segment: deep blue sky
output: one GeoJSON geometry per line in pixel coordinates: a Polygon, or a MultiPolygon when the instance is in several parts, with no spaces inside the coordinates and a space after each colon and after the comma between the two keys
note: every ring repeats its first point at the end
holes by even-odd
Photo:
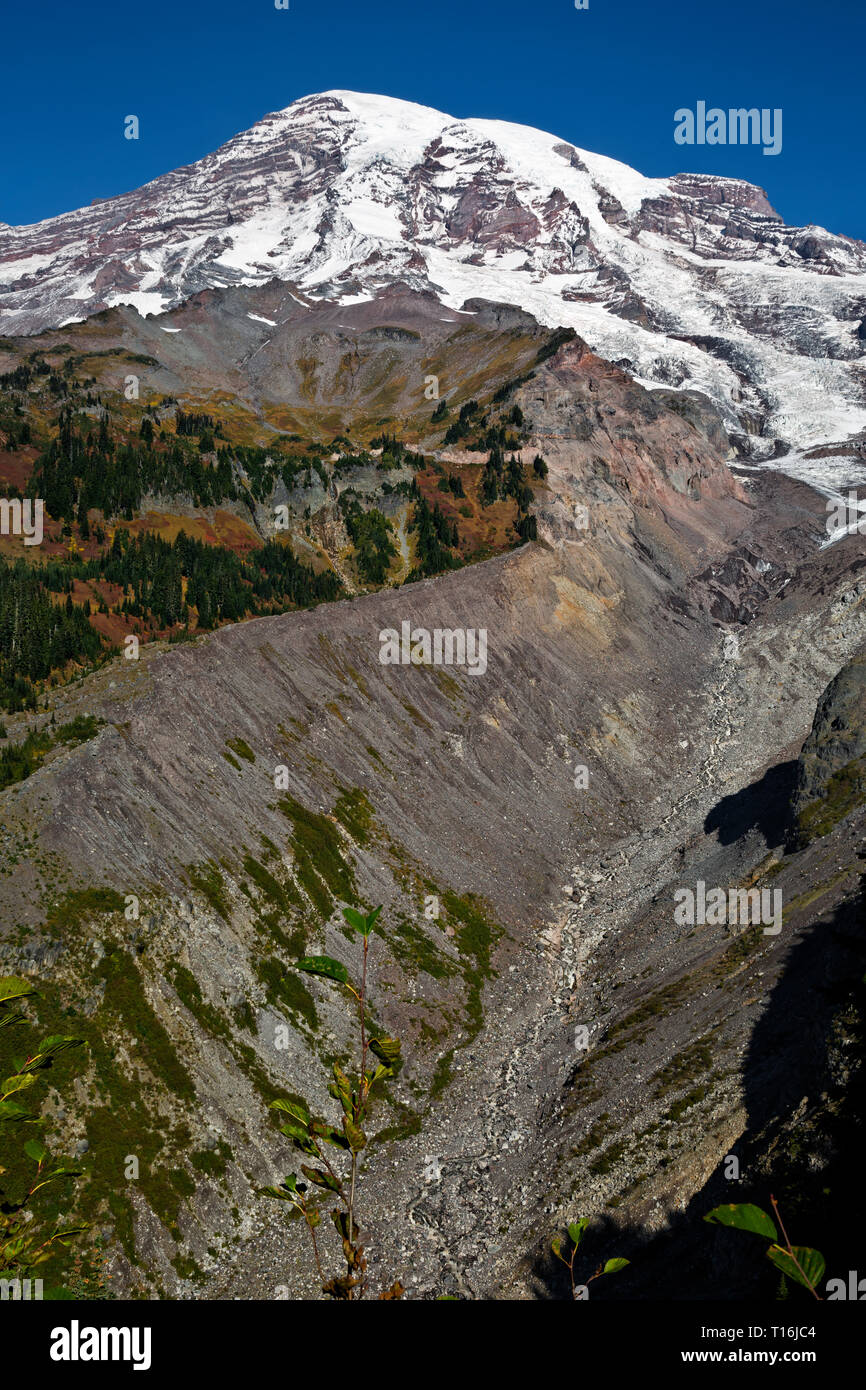
{"type": "Polygon", "coordinates": [[[866,100],[861,60],[866,49],[866,13],[861,0],[718,0],[589,0],[589,10],[576,11],[572,0],[291,0],[290,11],[277,11],[272,0],[148,0],[140,5],[106,0],[46,0],[6,6],[1,87],[0,222],[27,223],[136,187],[153,177],[201,157],[262,116],[306,94],[337,87],[376,92],[422,102],[456,115],[507,119],[547,129],[585,148],[616,157],[653,176],[691,169],[742,177],[765,186],[775,207],[789,223],[817,223],[866,240],[866,184],[863,158],[866,100]],[[765,157],[759,147],[679,147],[673,142],[674,110],[701,100],[719,107],[783,108],[783,152],[765,157]],[[121,121],[132,112],[142,120],[139,142],[124,140],[121,121]]]}

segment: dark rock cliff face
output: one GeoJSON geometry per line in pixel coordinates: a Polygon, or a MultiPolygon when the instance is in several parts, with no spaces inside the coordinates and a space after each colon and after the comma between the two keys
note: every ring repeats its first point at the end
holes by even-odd
{"type": "Polygon", "coordinates": [[[861,802],[866,794],[866,651],[847,664],[830,683],[819,701],[812,728],[799,757],[794,807],[802,835],[825,834],[836,821],[861,802]]]}

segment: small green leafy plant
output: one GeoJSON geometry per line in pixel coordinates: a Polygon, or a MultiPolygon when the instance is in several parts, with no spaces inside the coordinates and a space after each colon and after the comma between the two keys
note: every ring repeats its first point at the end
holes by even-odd
{"type": "MultiPolygon", "coordinates": [[[[335,1061],[329,1091],[342,1110],[339,1128],[310,1115],[305,1105],[295,1100],[277,1099],[269,1107],[289,1117],[279,1130],[302,1152],[321,1165],[300,1164],[300,1176],[292,1172],[279,1185],[260,1188],[260,1194],[288,1202],[307,1224],[323,1294],[338,1300],[361,1299],[368,1292],[367,1264],[358,1212],[358,1193],[361,1155],[367,1144],[365,1125],[376,1091],[396,1073],[401,1061],[399,1040],[385,1036],[371,1037],[367,1026],[367,972],[370,937],[383,908],[378,908],[366,915],[351,908],[342,909],[345,920],[362,938],[363,948],[361,985],[353,984],[343,963],[329,956],[306,956],[295,963],[298,970],[329,979],[346,990],[356,1003],[360,1030],[360,1060],[357,1072],[349,1077],[335,1061]],[[330,1213],[340,1245],[346,1273],[328,1277],[323,1262],[317,1231],[321,1224],[322,1204],[337,1200],[330,1213]]],[[[378,1295],[380,1299],[399,1299],[405,1290],[398,1280],[378,1295]]]]}
{"type": "Polygon", "coordinates": [[[584,1234],[589,1222],[589,1218],[582,1218],[577,1221],[569,1223],[567,1227],[568,1238],[563,1249],[563,1241],[561,1237],[554,1238],[551,1246],[553,1253],[568,1269],[571,1285],[572,1299],[585,1299],[588,1284],[602,1275],[616,1272],[627,1266],[631,1262],[624,1258],[612,1258],[600,1265],[584,1284],[577,1284],[574,1271],[575,1260],[584,1234]]]}
{"type": "MultiPolygon", "coordinates": [[[[51,1168],[47,1149],[38,1137],[31,1137],[23,1145],[24,1154],[36,1164],[36,1171],[23,1197],[18,1199],[7,1198],[0,1207],[0,1274],[20,1278],[50,1258],[55,1245],[66,1245],[87,1227],[81,1226],[59,1227],[51,1232],[31,1208],[36,1194],[49,1183],[78,1174],[79,1170],[61,1167],[51,1168]]],[[[38,1083],[39,1073],[50,1067],[57,1056],[80,1043],[79,1039],[61,1036],[51,1036],[41,1043],[35,1053],[13,1059],[14,1072],[0,1080],[0,1125],[4,1127],[20,1124],[40,1125],[42,1120],[20,1104],[20,1099],[38,1083]]],[[[26,1021],[26,1015],[17,1008],[20,1000],[36,992],[27,981],[13,976],[0,977],[0,1028],[12,1026],[26,1021]]],[[[0,1175],[6,1171],[0,1166],[0,1175]]]]}
{"type": "Polygon", "coordinates": [[[781,1240],[773,1219],[758,1206],[751,1204],[725,1204],[714,1209],[704,1216],[705,1221],[751,1232],[770,1241],[766,1254],[773,1264],[786,1276],[809,1290],[815,1299],[821,1301],[817,1288],[825,1272],[825,1260],[819,1252],[809,1247],[793,1246],[784,1227],[775,1198],[771,1195],[770,1200],[781,1235],[781,1240]]]}

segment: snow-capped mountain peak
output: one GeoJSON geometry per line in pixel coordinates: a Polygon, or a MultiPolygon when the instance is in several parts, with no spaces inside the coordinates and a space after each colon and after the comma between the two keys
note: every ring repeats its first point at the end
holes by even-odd
{"type": "Polygon", "coordinates": [[[715,401],[728,427],[756,455],[771,453],[777,438],[796,445],[847,438],[866,427],[866,245],[816,227],[790,228],[775,213],[762,190],[741,180],[682,174],[656,179],[536,129],[495,120],[457,119],[411,102],[339,90],[304,98],[266,117],[213,153],[136,190],[27,227],[0,226],[0,320],[4,333],[33,333],[123,302],[158,315],[203,288],[286,279],[312,297],[357,303],[395,282],[433,291],[452,309],[477,297],[521,306],[547,325],[572,326],[602,355],[622,363],[644,382],[702,391],[715,401]]]}

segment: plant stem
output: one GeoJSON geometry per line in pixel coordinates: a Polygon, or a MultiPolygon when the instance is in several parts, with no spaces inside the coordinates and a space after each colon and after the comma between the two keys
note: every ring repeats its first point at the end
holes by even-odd
{"type": "Polygon", "coordinates": [[[307,1224],[311,1235],[315,1259],[320,1278],[321,1284],[324,1290],[325,1281],[324,1272],[321,1263],[315,1229],[307,1218],[307,1224]]]}
{"type": "Polygon", "coordinates": [[[816,1301],[823,1301],[806,1274],[797,1258],[781,1217],[776,1199],[771,1193],[770,1199],[775,1215],[780,1227],[787,1246],[787,1252],[800,1272],[806,1285],[809,1289],[816,1301]]]}
{"type": "MultiPolygon", "coordinates": [[[[363,1118],[366,1082],[366,1053],[367,1049],[365,1019],[368,937],[364,936],[362,983],[359,1001],[359,1009],[361,1036],[361,1064],[357,1097],[353,1107],[353,1120],[355,1125],[360,1128],[363,1118]]],[[[352,1148],[352,1162],[348,1219],[349,1243],[354,1244],[354,1206],[357,1169],[357,1152],[352,1148]]]]}
{"type": "Polygon", "coordinates": [[[366,1064],[367,1046],[365,1024],[366,990],[368,946],[368,938],[364,936],[363,955],[362,988],[361,997],[361,1043],[362,1047],[361,1056],[361,1101],[366,1102],[366,1064]]]}

